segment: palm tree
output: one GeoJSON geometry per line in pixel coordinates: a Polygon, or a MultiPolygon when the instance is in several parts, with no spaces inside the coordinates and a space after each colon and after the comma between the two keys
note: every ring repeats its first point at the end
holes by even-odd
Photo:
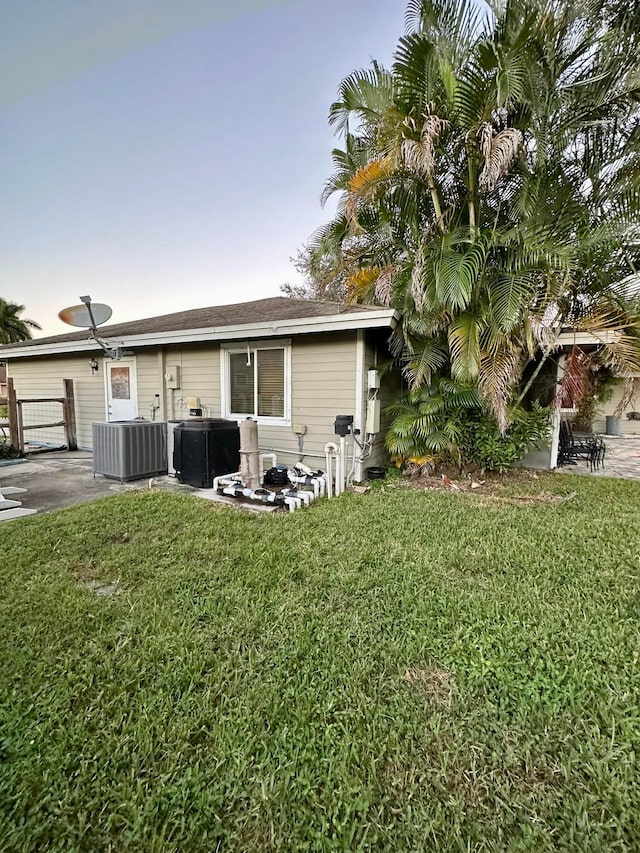
{"type": "Polygon", "coordinates": [[[342,192],[337,217],[314,236],[315,261],[330,259],[353,300],[378,302],[399,309],[403,319],[394,344],[410,386],[415,391],[441,374],[476,387],[504,431],[526,365],[551,352],[560,329],[568,325],[602,335],[604,362],[627,373],[640,369],[638,313],[627,298],[640,268],[639,213],[640,136],[638,121],[640,46],[633,27],[604,20],[595,5],[567,0],[507,0],[486,14],[463,0],[410,0],[407,15],[408,33],[400,40],[390,72],[376,64],[345,79],[329,119],[345,141],[344,149],[334,151],[335,172],[324,193],[342,192]]]}
{"type": "Polygon", "coordinates": [[[0,344],[8,344],[30,339],[32,338],[32,331],[41,329],[40,325],[34,321],[18,316],[25,310],[24,306],[4,300],[0,297],[0,344]]]}

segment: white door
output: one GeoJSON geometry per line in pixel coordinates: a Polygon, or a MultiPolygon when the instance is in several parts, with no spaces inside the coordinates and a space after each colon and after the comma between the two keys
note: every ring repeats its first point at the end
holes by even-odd
{"type": "Polygon", "coordinates": [[[137,385],[135,359],[123,359],[119,361],[114,361],[106,359],[105,366],[107,421],[116,421],[131,420],[138,416],[137,385]]]}

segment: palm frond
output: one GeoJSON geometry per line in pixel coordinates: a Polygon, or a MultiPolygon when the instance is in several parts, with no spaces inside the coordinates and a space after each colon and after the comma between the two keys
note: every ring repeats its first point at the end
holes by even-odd
{"type": "Polygon", "coordinates": [[[480,185],[489,190],[494,190],[499,181],[508,171],[522,148],[523,138],[521,131],[516,128],[507,128],[494,135],[490,127],[486,123],[481,126],[479,133],[479,143],[484,159],[484,165],[480,175],[480,185]]]}
{"type": "Polygon", "coordinates": [[[405,356],[402,368],[403,374],[411,389],[416,389],[424,385],[429,385],[436,374],[447,362],[448,354],[447,348],[438,339],[428,339],[420,343],[411,356],[405,356]]]}
{"type": "Polygon", "coordinates": [[[445,306],[455,309],[466,309],[469,305],[474,288],[478,283],[486,258],[486,251],[483,242],[476,242],[468,246],[466,251],[457,251],[453,249],[445,248],[434,262],[433,266],[436,296],[445,306]]]}
{"type": "Polygon", "coordinates": [[[592,374],[591,370],[592,362],[590,355],[578,346],[574,346],[570,354],[561,366],[561,376],[552,407],[569,408],[577,407],[592,392],[592,374]]]}
{"type": "Polygon", "coordinates": [[[374,287],[380,274],[380,269],[376,267],[357,270],[351,273],[347,278],[346,282],[347,298],[349,302],[355,302],[367,296],[374,287]]]}
{"type": "Polygon", "coordinates": [[[497,340],[482,352],[478,377],[478,386],[482,395],[496,419],[501,434],[505,433],[509,424],[508,413],[508,405],[512,396],[512,392],[520,376],[520,365],[521,349],[516,346],[507,338],[497,340]]]}
{"type": "Polygon", "coordinates": [[[462,381],[475,380],[478,375],[481,357],[479,340],[480,334],[480,324],[476,316],[464,313],[459,315],[451,324],[448,331],[448,338],[451,357],[451,372],[453,377],[462,381]]]}

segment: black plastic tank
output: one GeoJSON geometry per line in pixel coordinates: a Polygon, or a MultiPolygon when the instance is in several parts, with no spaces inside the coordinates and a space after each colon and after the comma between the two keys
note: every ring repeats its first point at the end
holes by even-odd
{"type": "Polygon", "coordinates": [[[212,488],[214,477],[237,472],[240,466],[240,430],[236,421],[208,418],[194,418],[181,422],[174,430],[174,441],[173,462],[178,482],[202,488],[212,488]]]}

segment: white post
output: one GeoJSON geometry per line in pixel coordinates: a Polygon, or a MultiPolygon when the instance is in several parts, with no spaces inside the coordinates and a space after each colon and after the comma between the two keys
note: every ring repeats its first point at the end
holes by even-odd
{"type": "Polygon", "coordinates": [[[346,468],[347,464],[346,455],[346,436],[340,436],[340,456],[339,463],[340,493],[345,492],[346,468]]]}
{"type": "Polygon", "coordinates": [[[557,467],[557,462],[559,449],[560,427],[561,418],[560,415],[560,405],[555,405],[552,411],[552,435],[549,468],[552,470],[557,467]]]}

